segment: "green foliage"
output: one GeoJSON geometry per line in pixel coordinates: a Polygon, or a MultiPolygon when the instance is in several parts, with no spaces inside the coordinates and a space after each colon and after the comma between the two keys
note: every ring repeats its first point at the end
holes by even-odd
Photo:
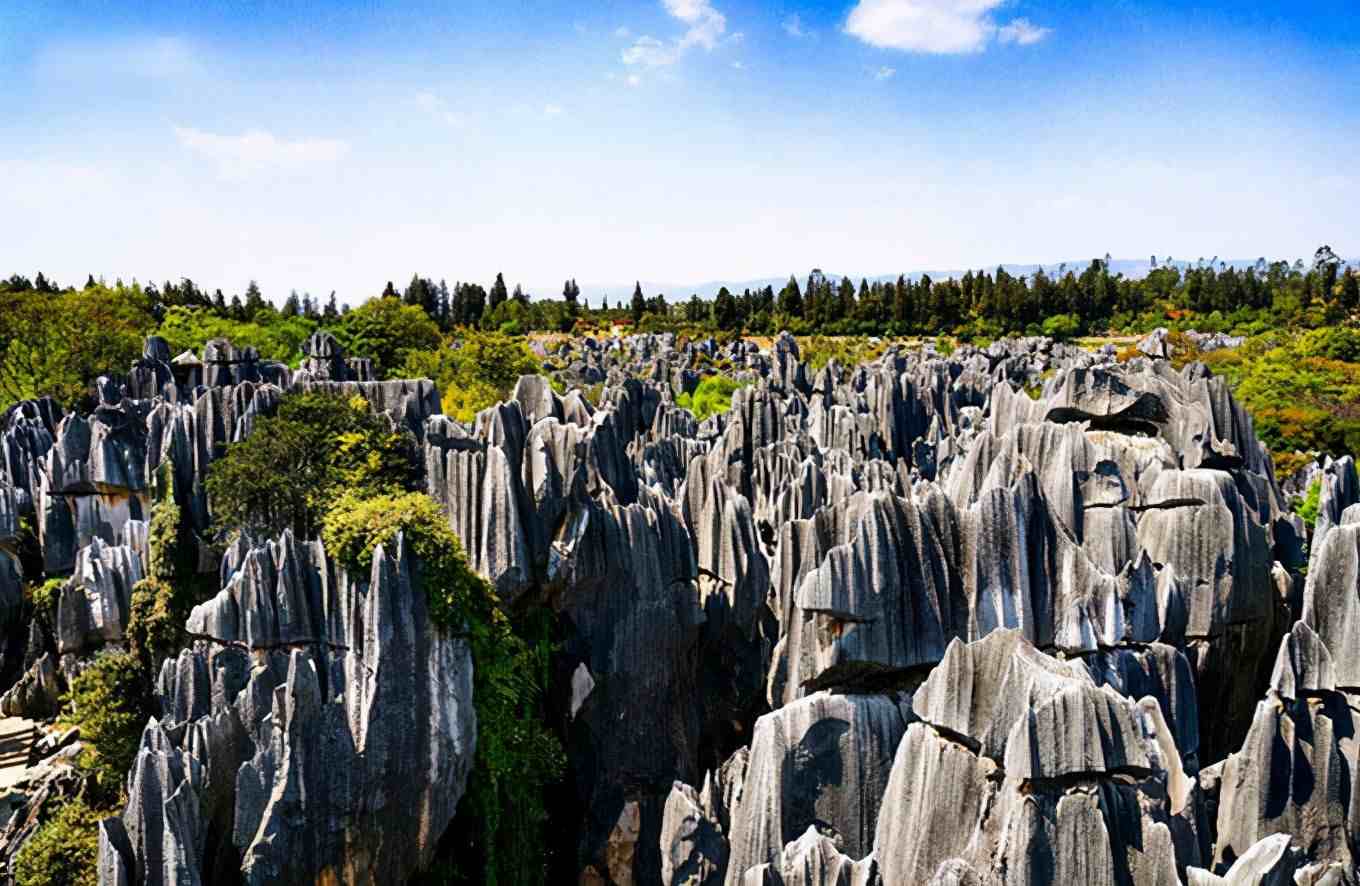
{"type": "Polygon", "coordinates": [[[51,623],[55,622],[57,607],[61,591],[67,579],[59,577],[53,577],[40,584],[34,584],[29,586],[30,599],[36,612],[42,615],[51,623]]]}
{"type": "Polygon", "coordinates": [[[886,350],[887,344],[884,340],[874,343],[863,337],[836,337],[819,335],[799,338],[798,342],[802,361],[806,363],[813,372],[818,372],[834,358],[841,366],[851,366],[876,359],[886,350]]]}
{"type": "Polygon", "coordinates": [[[1314,530],[1320,506],[1321,477],[1314,479],[1298,507],[1297,512],[1310,532],[1314,530]]]}
{"type": "MultiPolygon", "coordinates": [[[[399,531],[418,565],[416,579],[428,598],[432,621],[446,629],[459,631],[468,638],[474,663],[474,702],[479,723],[476,761],[465,803],[474,809],[480,833],[468,835],[473,854],[479,853],[484,883],[518,883],[542,880],[543,827],[546,822],[544,790],[560,778],[566,764],[560,742],[542,722],[540,709],[552,647],[544,621],[533,622],[527,636],[517,633],[491,586],[468,567],[460,543],[437,504],[421,493],[363,498],[348,493],[326,515],[323,539],[327,549],[351,572],[368,570],[377,546],[390,545],[399,531]]],[[[456,860],[465,877],[469,860],[460,852],[456,860]]]]}
{"type": "Polygon", "coordinates": [[[1320,328],[1306,332],[1300,338],[1297,350],[1302,356],[1354,363],[1360,363],[1360,328],[1339,326],[1320,328]]]}
{"type": "Polygon", "coordinates": [[[143,337],[155,327],[152,300],[138,287],[94,287],[85,290],[60,292],[12,291],[0,286],[0,409],[20,400],[50,395],[69,408],[81,404],[96,377],[110,371],[121,372],[141,354],[143,337]]]}
{"type": "Polygon", "coordinates": [[[1336,454],[1360,452],[1360,364],[1319,356],[1311,349],[1329,346],[1318,337],[1281,331],[1251,338],[1242,348],[1219,350],[1200,357],[1217,374],[1226,377],[1237,398],[1253,416],[1257,433],[1275,453],[1297,450],[1330,452],[1336,454]]]}
{"type": "MultiPolygon", "coordinates": [[[[521,339],[498,333],[482,333],[469,331],[436,350],[413,352],[407,355],[403,373],[406,377],[427,377],[434,380],[442,392],[442,406],[445,414],[464,422],[471,422],[479,411],[508,398],[520,376],[541,373],[541,363],[521,339]]],[[[518,302],[512,299],[499,305],[501,309],[518,302]]]]}
{"type": "Polygon", "coordinates": [[[347,398],[316,392],[285,396],[276,415],[259,418],[249,437],[228,447],[226,455],[212,464],[206,484],[216,523],[222,530],[240,528],[260,535],[274,535],[289,527],[301,538],[314,538],[327,507],[345,490],[376,491],[402,488],[413,483],[413,456],[410,436],[393,432],[386,417],[372,415],[362,397],[347,398]]]}
{"type": "Polygon", "coordinates": [[[104,652],[71,681],[69,692],[63,698],[63,719],[68,725],[79,726],[85,747],[79,761],[81,766],[91,773],[102,790],[113,793],[121,789],[123,781],[135,758],[142,730],[152,709],[148,691],[149,681],[141,663],[135,655],[125,652],[104,652]]]}
{"type": "Polygon", "coordinates": [[[941,356],[948,356],[953,353],[955,346],[954,341],[950,338],[940,334],[935,341],[935,349],[941,356]]]}
{"type": "Polygon", "coordinates": [[[17,886],[95,886],[98,882],[98,823],[103,816],[79,798],[73,798],[58,807],[53,815],[38,828],[21,847],[14,860],[13,875],[17,886]]]}
{"type": "Polygon", "coordinates": [[[254,347],[263,359],[280,361],[296,367],[301,361],[301,346],[318,327],[317,320],[299,315],[285,316],[267,305],[256,312],[251,320],[235,320],[222,316],[208,308],[177,306],[168,307],[156,333],[165,338],[173,355],[188,350],[201,354],[205,343],[216,338],[228,338],[237,348],[254,347]]]}
{"type": "Polygon", "coordinates": [[[404,304],[395,298],[377,298],[368,301],[346,315],[339,327],[332,331],[349,355],[371,358],[376,376],[383,379],[399,377],[410,352],[439,348],[441,339],[438,325],[420,307],[404,304]]]}
{"type": "Polygon", "coordinates": [[[1042,324],[1043,334],[1058,340],[1065,340],[1075,337],[1081,333],[1081,323],[1079,318],[1071,314],[1058,314],[1046,318],[1042,324]]]}
{"type": "Polygon", "coordinates": [[[681,394],[676,400],[677,405],[690,410],[698,420],[702,421],[713,415],[727,412],[731,407],[732,394],[748,383],[740,383],[725,375],[712,375],[702,379],[692,394],[681,394]]]}
{"type": "Polygon", "coordinates": [[[173,654],[184,645],[185,636],[183,627],[192,602],[182,599],[187,595],[176,593],[176,586],[160,578],[150,577],[138,582],[133,588],[126,634],[129,647],[149,671],[156,663],[173,654]]]}

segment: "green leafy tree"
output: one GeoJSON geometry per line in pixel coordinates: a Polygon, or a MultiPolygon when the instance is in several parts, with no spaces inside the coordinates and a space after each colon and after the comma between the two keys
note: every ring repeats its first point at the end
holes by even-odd
{"type": "Polygon", "coordinates": [[[339,328],[335,330],[337,338],[350,354],[371,358],[375,373],[381,378],[391,378],[398,375],[408,352],[438,348],[441,338],[437,324],[420,308],[404,304],[397,298],[380,298],[370,300],[345,315],[339,328]]]}
{"type": "Polygon", "coordinates": [[[68,407],[79,406],[96,378],[103,373],[122,372],[141,355],[143,337],[155,328],[155,304],[139,286],[106,288],[100,285],[81,291],[0,291],[0,408],[19,400],[49,395],[68,407]]]}
{"type": "Polygon", "coordinates": [[[393,432],[386,417],[373,415],[361,396],[348,399],[323,393],[304,393],[285,396],[276,415],[259,418],[248,438],[229,446],[224,457],[212,463],[206,484],[215,523],[222,530],[243,529],[257,536],[272,536],[290,527],[299,538],[315,538],[328,505],[345,490],[401,489],[413,483],[413,442],[407,434],[393,432]]]}

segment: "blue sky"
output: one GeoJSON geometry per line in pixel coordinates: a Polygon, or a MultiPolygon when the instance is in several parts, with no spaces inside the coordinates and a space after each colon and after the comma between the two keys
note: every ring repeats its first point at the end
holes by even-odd
{"type": "Polygon", "coordinates": [[[1302,257],[1323,241],[1347,255],[1359,253],[1360,23],[1351,1],[1254,3],[1080,2],[1073,0],[854,0],[762,4],[724,0],[499,4],[141,3],[7,1],[0,22],[0,273],[44,271],[66,283],[90,273],[155,280],[183,276],[233,293],[254,277],[278,300],[291,288],[356,300],[412,273],[487,281],[499,270],[547,295],[568,275],[591,282],[765,277],[822,267],[851,275],[1114,256],[1302,257]]]}

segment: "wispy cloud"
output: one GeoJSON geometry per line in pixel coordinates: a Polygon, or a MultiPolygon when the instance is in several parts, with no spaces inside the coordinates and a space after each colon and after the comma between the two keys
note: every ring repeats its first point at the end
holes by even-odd
{"type": "MultiPolygon", "coordinates": [[[[726,31],[726,17],[706,0],[662,0],[663,6],[670,15],[688,27],[683,34],[666,42],[648,35],[639,36],[632,45],[623,50],[621,57],[624,64],[657,67],[674,64],[690,49],[697,46],[709,50],[716,48],[726,31]]],[[[728,39],[739,42],[741,34],[734,34],[728,39]]]]}
{"type": "Polygon", "coordinates": [[[782,22],[781,27],[787,35],[796,39],[800,39],[813,35],[810,31],[805,29],[802,22],[799,14],[795,13],[790,15],[782,22]]]}
{"type": "Polygon", "coordinates": [[[888,66],[882,66],[874,72],[874,79],[878,81],[883,81],[891,78],[896,74],[896,69],[888,66]]]}
{"type": "Polygon", "coordinates": [[[451,109],[446,101],[434,92],[426,90],[416,94],[415,101],[419,108],[437,120],[451,126],[463,126],[466,122],[464,117],[451,109]]]}
{"type": "Polygon", "coordinates": [[[1022,17],[1013,20],[998,30],[998,41],[1004,44],[1009,44],[1013,43],[1022,46],[1027,46],[1035,44],[1047,38],[1052,32],[1051,28],[1039,26],[1022,17]]]}
{"type": "Polygon", "coordinates": [[[731,63],[731,68],[738,70],[744,70],[746,66],[741,60],[736,60],[731,63]]]}
{"type": "Polygon", "coordinates": [[[549,117],[558,117],[564,115],[564,109],[560,105],[549,103],[544,106],[543,111],[544,116],[549,117]]]}
{"type": "Polygon", "coordinates": [[[999,27],[992,17],[993,12],[1005,4],[1005,0],[860,0],[850,12],[845,28],[846,32],[876,47],[931,54],[956,54],[982,52],[995,38],[1007,44],[1032,45],[1047,36],[1049,29],[1037,26],[1025,19],[1017,19],[999,27]]]}
{"type": "Polygon", "coordinates": [[[631,34],[631,30],[625,25],[621,25],[614,30],[614,36],[621,39],[627,39],[631,34]]]}
{"type": "Polygon", "coordinates": [[[640,85],[643,79],[637,74],[630,74],[626,79],[627,84],[632,87],[636,87],[640,85]]]}
{"type": "Polygon", "coordinates": [[[216,163],[223,176],[237,178],[260,172],[304,173],[334,166],[350,149],[345,141],[333,139],[284,139],[262,130],[251,130],[239,135],[223,135],[188,127],[173,126],[175,136],[182,146],[216,163]]]}

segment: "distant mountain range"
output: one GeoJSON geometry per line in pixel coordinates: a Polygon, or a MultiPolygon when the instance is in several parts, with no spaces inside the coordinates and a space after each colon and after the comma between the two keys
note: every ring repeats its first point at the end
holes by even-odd
{"type": "MultiPolygon", "coordinates": [[[[651,280],[641,281],[644,294],[651,297],[659,293],[666,295],[669,301],[686,300],[694,293],[705,299],[712,299],[724,285],[736,295],[748,288],[754,290],[769,285],[777,291],[786,284],[788,276],[762,278],[714,280],[698,283],[680,283],[651,280]]],[[[631,297],[634,281],[615,283],[580,282],[582,298],[592,306],[598,306],[602,298],[608,298],[611,305],[631,297]]],[[[1089,265],[1091,258],[1048,264],[1000,264],[1012,276],[1031,276],[1041,269],[1050,276],[1060,275],[1065,269],[1079,273],[1089,265]]],[[[1151,259],[1111,259],[1111,271],[1130,279],[1143,278],[1152,268],[1151,259]]],[[[915,281],[927,275],[933,280],[963,277],[967,270],[915,270],[900,274],[915,281]]],[[[857,285],[861,279],[877,282],[896,281],[899,273],[870,276],[823,271],[830,280],[839,281],[842,276],[849,276],[857,285]]],[[[1242,270],[1255,266],[1258,259],[1230,259],[1214,263],[1242,270]]],[[[1197,260],[1164,260],[1158,257],[1158,266],[1173,265],[1182,269],[1198,264],[1197,260]]],[[[539,288],[533,291],[540,297],[558,298],[551,289],[539,288]]],[[[805,284],[810,268],[797,273],[800,286],[805,284]]],[[[997,266],[971,269],[994,272],[997,266]]],[[[1360,261],[1352,260],[1347,264],[1360,265],[1360,261]]]]}

